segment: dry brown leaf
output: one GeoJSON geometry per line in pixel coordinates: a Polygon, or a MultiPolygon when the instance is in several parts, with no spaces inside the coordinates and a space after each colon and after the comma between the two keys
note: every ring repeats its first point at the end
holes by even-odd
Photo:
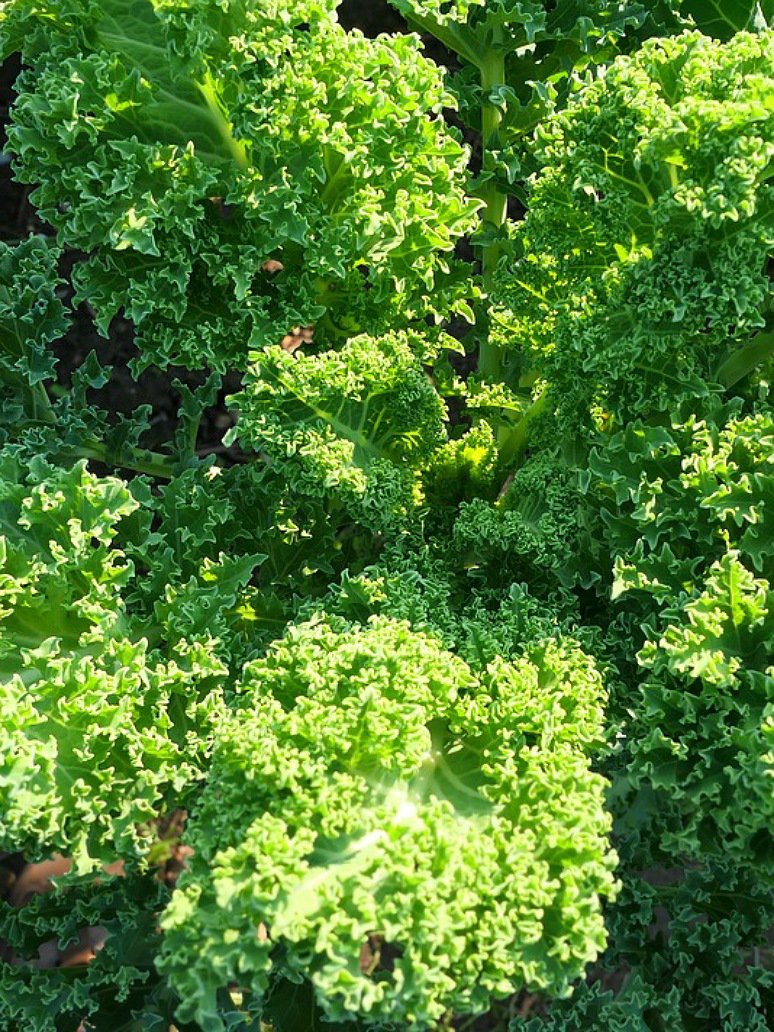
{"type": "Polygon", "coordinates": [[[70,870],[71,860],[56,853],[50,860],[27,865],[19,875],[9,894],[8,901],[12,907],[20,907],[34,895],[50,891],[52,887],[51,879],[65,874],[70,870]]]}
{"type": "Polygon", "coordinates": [[[290,354],[294,354],[296,350],[304,344],[312,343],[314,338],[314,325],[308,325],[303,327],[294,327],[289,333],[285,335],[280,343],[282,348],[290,354]]]}

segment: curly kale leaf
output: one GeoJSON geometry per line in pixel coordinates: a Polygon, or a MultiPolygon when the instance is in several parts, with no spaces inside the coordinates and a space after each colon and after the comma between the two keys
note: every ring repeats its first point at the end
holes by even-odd
{"type": "Polygon", "coordinates": [[[284,632],[302,602],[313,606],[348,565],[377,554],[374,535],[340,531],[321,498],[303,496],[289,485],[283,474],[260,461],[225,468],[203,465],[187,468],[167,483],[153,487],[137,477],[129,487],[141,506],[120,524],[119,543],[138,570],[126,594],[134,622],[147,637],[172,643],[205,635],[221,659],[236,673],[242,663],[284,632]]]}
{"type": "Polygon", "coordinates": [[[641,25],[648,11],[643,4],[629,0],[612,5],[602,0],[574,0],[564,3],[547,3],[541,0],[389,0],[407,18],[409,24],[435,36],[470,65],[481,69],[493,53],[513,55],[513,72],[520,73],[512,84],[518,88],[524,86],[528,64],[533,69],[535,79],[545,80],[560,68],[571,69],[572,59],[583,53],[589,53],[603,41],[622,36],[626,30],[641,25]]]}
{"type": "Polygon", "coordinates": [[[363,525],[377,531],[402,525],[421,502],[421,469],[429,457],[445,443],[445,406],[414,353],[417,343],[411,335],[393,334],[380,338],[361,336],[351,339],[341,350],[307,355],[302,352],[292,355],[277,345],[255,355],[242,392],[232,398],[240,418],[230,437],[265,453],[294,489],[307,497],[329,498],[332,504],[363,525]]]}
{"type": "Polygon", "coordinates": [[[110,548],[119,521],[137,507],[125,483],[113,478],[101,480],[87,473],[84,461],[69,470],[57,470],[40,459],[28,471],[9,446],[0,455],[0,518],[3,574],[0,583],[0,611],[6,643],[2,654],[18,657],[20,648],[37,648],[53,636],[68,647],[79,644],[83,635],[99,631],[106,636],[126,628],[120,591],[132,573],[120,554],[110,548]]]}
{"type": "Polygon", "coordinates": [[[588,473],[582,478],[600,510],[609,546],[617,557],[614,594],[641,592],[660,598],[677,597],[701,582],[701,575],[729,549],[738,550],[753,571],[770,579],[774,571],[774,531],[771,508],[774,485],[774,418],[768,408],[746,415],[739,401],[705,408],[701,415],[688,414],[684,421],[677,412],[665,426],[635,420],[623,431],[610,437],[591,452],[588,473]]]}
{"type": "Polygon", "coordinates": [[[479,498],[462,504],[453,529],[453,542],[463,555],[466,568],[486,574],[487,583],[493,585],[503,581],[527,580],[533,590],[540,590],[541,583],[555,589],[559,584],[570,584],[575,578],[576,556],[584,525],[582,503],[572,471],[563,467],[560,460],[549,453],[541,453],[524,464],[514,475],[511,483],[498,501],[491,503],[479,498]]]}
{"type": "Polygon", "coordinates": [[[630,765],[625,777],[652,809],[656,852],[700,858],[719,853],[753,864],[771,876],[772,766],[772,706],[774,698],[771,657],[774,652],[774,539],[769,529],[773,482],[774,426],[768,409],[746,416],[735,403],[663,426],[634,422],[591,456],[591,489],[599,498],[609,546],[615,559],[614,595],[632,614],[646,637],[637,657],[644,672],[627,731],[630,765]]]}
{"type": "Polygon", "coordinates": [[[175,802],[190,782],[201,776],[225,668],[209,653],[205,642],[185,641],[164,656],[149,651],[147,640],[135,636],[122,594],[133,571],[113,545],[118,523],[137,506],[125,484],[113,478],[101,480],[86,472],[83,462],[69,470],[57,470],[40,461],[23,471],[8,448],[0,457],[0,696],[4,716],[0,737],[0,838],[4,849],[39,855],[55,850],[77,856],[84,863],[143,851],[141,825],[175,802]]]}
{"type": "Polygon", "coordinates": [[[361,626],[319,619],[292,628],[264,657],[246,667],[236,713],[220,727],[211,776],[189,829],[195,856],[163,919],[165,946],[161,967],[182,999],[179,1016],[211,1032],[223,1028],[216,1007],[216,990],[236,978],[260,1003],[277,977],[310,978],[324,1016],[331,1021],[360,1017],[369,1025],[392,1021],[430,1029],[447,1011],[476,1012],[525,983],[560,990],[601,948],[604,934],[599,901],[613,892],[602,778],[590,771],[584,745],[601,730],[603,690],[600,675],[590,670],[575,704],[573,652],[548,646],[512,665],[499,661],[477,676],[463,660],[446,651],[436,639],[384,617],[361,626]]]}
{"type": "Polygon", "coordinates": [[[471,128],[484,134],[483,144],[488,153],[483,171],[475,180],[471,191],[483,197],[494,176],[500,189],[523,198],[522,184],[531,162],[524,145],[530,133],[553,110],[566,101],[572,70],[603,64],[612,59],[623,37],[640,29],[648,13],[646,5],[632,0],[612,4],[598,0],[565,0],[561,3],[538,0],[458,0],[450,4],[439,0],[390,0],[414,28],[436,37],[461,60],[462,71],[450,77],[450,86],[459,101],[460,116],[471,128]],[[492,120],[482,119],[482,106],[497,110],[492,120]]]}
{"type": "Polygon", "coordinates": [[[772,863],[774,800],[770,787],[774,773],[774,668],[769,664],[774,650],[774,593],[768,580],[757,579],[731,551],[709,570],[703,589],[688,601],[683,598],[660,613],[661,636],[649,636],[638,658],[648,672],[641,689],[641,700],[632,731],[630,781],[634,787],[651,786],[656,792],[656,805],[664,808],[660,818],[662,849],[699,858],[719,853],[753,865],[769,880],[774,872],[772,863]]]}
{"type": "Polygon", "coordinates": [[[612,943],[595,970],[595,980],[580,983],[569,999],[552,1001],[546,1018],[516,1019],[510,1027],[512,1032],[640,1032],[644,1027],[711,1032],[721,1028],[732,1032],[768,1032],[774,991],[768,944],[772,909],[772,891],[749,866],[720,861],[682,871],[674,867],[628,875],[618,898],[607,914],[612,943]]]}
{"type": "Polygon", "coordinates": [[[159,1028],[151,1022],[165,1017],[164,1028],[171,1022],[176,999],[160,981],[153,969],[153,957],[159,947],[158,914],[168,899],[168,891],[154,875],[126,868],[119,874],[66,875],[53,889],[34,895],[20,906],[0,903],[0,938],[4,946],[0,967],[0,1028],[22,1027],[30,1032],[57,1032],[85,1021],[97,1028],[119,1029],[141,1017],[149,1022],[144,1028],[159,1028]],[[54,966],[52,955],[61,962],[54,966]],[[83,961],[92,952],[92,960],[83,961]]]}
{"type": "Polygon", "coordinates": [[[102,330],[120,308],[138,325],[141,345],[140,365],[177,363],[193,368],[244,367],[248,348],[277,342],[295,326],[315,325],[318,338],[335,343],[354,332],[402,326],[443,310],[466,285],[454,283],[449,256],[457,239],[470,229],[478,204],[464,197],[462,182],[467,153],[438,115],[451,101],[436,67],[421,56],[415,37],[367,39],[337,26],[330,3],[223,4],[214,0],[140,0],[136,3],[9,0],[0,9],[0,52],[21,49],[27,69],[20,76],[9,139],[18,179],[36,186],[31,198],[65,244],[90,255],[74,270],[80,296],[94,306],[102,330]]]}
{"type": "Polygon", "coordinates": [[[0,242],[0,403],[2,410],[0,417],[0,434],[5,438],[9,437],[23,421],[46,418],[47,403],[41,385],[54,374],[54,356],[48,346],[65,333],[69,325],[64,306],[56,292],[60,282],[57,271],[58,250],[42,237],[32,236],[16,245],[0,242]]]}
{"type": "Polygon", "coordinates": [[[534,152],[543,167],[532,183],[528,217],[513,232],[512,255],[501,264],[495,318],[502,346],[518,350],[547,383],[558,412],[557,429],[575,436],[579,420],[619,421],[722,389],[717,369],[766,325],[769,286],[765,270],[771,242],[772,218],[771,168],[774,151],[771,110],[774,32],[757,35],[741,33],[724,45],[695,33],[646,42],[635,54],[617,59],[597,81],[581,83],[567,107],[538,130],[534,152]]]}

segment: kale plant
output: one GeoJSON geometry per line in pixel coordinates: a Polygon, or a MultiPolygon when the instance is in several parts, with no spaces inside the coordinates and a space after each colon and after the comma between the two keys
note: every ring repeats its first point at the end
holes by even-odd
{"type": "Polygon", "coordinates": [[[0,1030],[115,1032],[496,1029],[507,1032],[763,1032],[774,1024],[774,516],[774,313],[770,290],[774,211],[774,34],[770,2],[680,0],[392,0],[407,31],[372,39],[342,26],[334,0],[0,0],[0,56],[22,56],[7,140],[16,179],[27,186],[46,233],[0,243],[0,851],[36,862],[59,856],[67,870],[46,893],[0,903],[0,1030]],[[114,372],[77,336],[87,318],[103,337],[122,319],[133,326],[137,406],[121,415],[105,401],[114,372]],[[142,393],[147,370],[167,377],[179,400],[176,430],[159,440],[142,393]],[[227,431],[216,447],[202,447],[202,425],[215,414],[227,431]]]}

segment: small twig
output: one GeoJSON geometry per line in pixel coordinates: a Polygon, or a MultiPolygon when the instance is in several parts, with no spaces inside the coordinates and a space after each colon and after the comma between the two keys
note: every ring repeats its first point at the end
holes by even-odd
{"type": "Polygon", "coordinates": [[[496,503],[500,502],[504,498],[513,482],[515,478],[515,473],[510,473],[506,478],[496,498],[496,503]]]}

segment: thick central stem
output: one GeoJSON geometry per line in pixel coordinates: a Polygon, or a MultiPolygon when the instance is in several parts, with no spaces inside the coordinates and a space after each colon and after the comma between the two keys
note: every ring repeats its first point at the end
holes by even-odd
{"type": "Polygon", "coordinates": [[[170,456],[135,447],[125,447],[120,456],[112,456],[104,443],[95,439],[85,439],[80,446],[72,450],[77,457],[95,460],[107,465],[129,470],[156,478],[171,480],[174,476],[175,460],[170,456]]]}
{"type": "MultiPolygon", "coordinates": [[[[489,100],[492,90],[505,84],[505,56],[502,50],[492,49],[487,54],[481,66],[482,102],[482,169],[484,174],[491,173],[493,177],[485,184],[482,194],[486,206],[483,213],[484,230],[489,237],[498,232],[504,224],[507,216],[507,195],[498,188],[494,173],[494,158],[493,154],[497,131],[501,120],[501,111],[489,100]]],[[[500,380],[502,360],[501,350],[485,338],[480,342],[479,373],[489,380],[500,380]]],[[[498,241],[490,239],[481,246],[482,273],[484,289],[488,295],[491,291],[495,271],[500,258],[501,246],[498,241]]]]}
{"type": "Polygon", "coordinates": [[[206,104],[214,126],[227,150],[240,169],[244,170],[250,167],[245,144],[235,137],[233,128],[219,102],[213,78],[208,74],[204,82],[195,84],[206,104]]]}

